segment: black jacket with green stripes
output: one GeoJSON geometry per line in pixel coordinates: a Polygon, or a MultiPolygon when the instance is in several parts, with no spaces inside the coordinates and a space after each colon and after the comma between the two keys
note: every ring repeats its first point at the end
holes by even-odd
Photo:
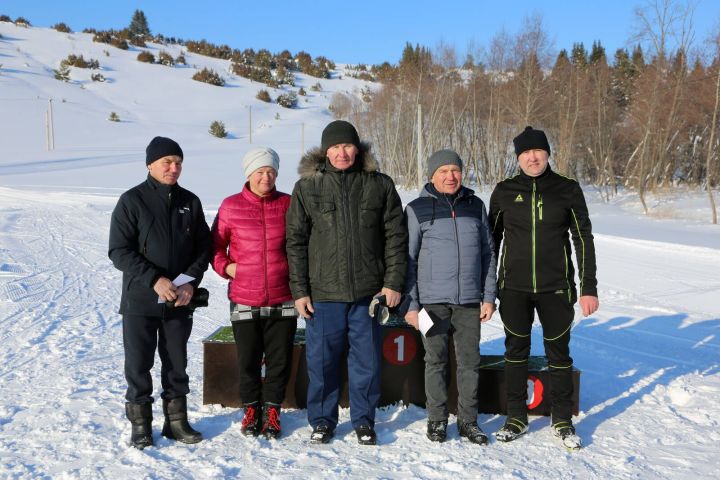
{"type": "Polygon", "coordinates": [[[498,288],[537,293],[565,290],[575,293],[575,271],[571,257],[570,234],[575,248],[581,295],[597,296],[596,263],[591,223],[583,193],[577,181],[553,172],[548,165],[544,173],[537,177],[531,177],[522,173],[498,183],[491,196],[489,213],[499,267],[498,276],[498,288]],[[497,256],[501,249],[502,257],[497,256]]]}

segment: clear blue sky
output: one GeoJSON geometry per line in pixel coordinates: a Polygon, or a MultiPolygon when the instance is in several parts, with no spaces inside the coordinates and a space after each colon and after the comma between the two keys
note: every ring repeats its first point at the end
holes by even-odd
{"type": "MultiPolygon", "coordinates": [[[[503,29],[510,35],[518,34],[525,18],[535,13],[540,13],[556,53],[563,48],[570,50],[574,42],[583,42],[589,50],[594,40],[600,40],[611,58],[617,48],[632,46],[628,43],[636,24],[634,8],[647,4],[647,0],[433,0],[382,0],[340,1],[334,0],[276,1],[154,1],[0,0],[0,13],[11,17],[24,16],[35,26],[48,27],[62,20],[77,32],[87,27],[100,29],[119,29],[127,26],[135,9],[143,9],[153,33],[196,40],[202,39],[236,48],[266,48],[273,52],[289,49],[293,54],[303,49],[313,56],[323,55],[339,63],[397,63],[406,41],[434,49],[440,42],[454,46],[459,57],[463,59],[469,43],[487,47],[494,36],[503,29]]],[[[691,0],[696,6],[694,15],[695,41],[698,45],[714,31],[720,30],[720,0],[691,0]]]]}

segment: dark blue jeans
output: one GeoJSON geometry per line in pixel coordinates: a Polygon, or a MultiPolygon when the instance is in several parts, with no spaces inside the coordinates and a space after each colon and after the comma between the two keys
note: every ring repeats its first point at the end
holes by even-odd
{"type": "Polygon", "coordinates": [[[382,337],[381,327],[368,313],[370,297],[352,303],[338,302],[314,302],[315,315],[306,321],[306,357],[309,380],[307,406],[309,424],[314,427],[325,424],[334,429],[338,422],[338,405],[340,393],[340,369],[342,357],[347,353],[348,377],[351,422],[354,428],[364,425],[374,426],[375,412],[380,400],[380,380],[382,337]]]}

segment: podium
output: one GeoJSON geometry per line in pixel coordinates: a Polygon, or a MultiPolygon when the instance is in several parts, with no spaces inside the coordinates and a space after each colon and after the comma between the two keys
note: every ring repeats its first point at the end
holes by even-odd
{"type": "MultiPolygon", "coordinates": [[[[400,403],[424,407],[426,400],[424,388],[424,349],[420,333],[400,320],[391,321],[383,327],[383,334],[380,407],[400,403]]],[[[219,328],[203,341],[203,404],[219,404],[226,407],[243,407],[243,402],[239,393],[237,355],[231,326],[219,328]]],[[[480,413],[506,414],[506,406],[503,355],[481,355],[478,395],[480,413]]],[[[293,351],[291,372],[283,404],[283,408],[306,408],[308,378],[305,353],[304,329],[297,329],[293,351]]],[[[550,415],[550,377],[545,357],[532,356],[529,362],[528,389],[528,415],[550,415]]],[[[448,411],[456,415],[457,405],[456,367],[453,343],[450,336],[448,379],[448,411]]],[[[573,414],[577,416],[579,409],[580,371],[573,367],[573,414]]],[[[347,366],[341,368],[341,385],[340,406],[348,407],[347,366]]]]}

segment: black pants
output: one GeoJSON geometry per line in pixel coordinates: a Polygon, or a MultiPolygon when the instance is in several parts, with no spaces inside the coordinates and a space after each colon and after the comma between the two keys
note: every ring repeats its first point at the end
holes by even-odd
{"type": "Polygon", "coordinates": [[[297,327],[297,317],[283,317],[278,314],[249,320],[233,321],[232,326],[237,350],[240,394],[243,403],[262,402],[281,404],[285,396],[285,391],[291,371],[294,339],[297,327]],[[262,369],[263,353],[265,357],[265,373],[263,382],[262,375],[262,369]]]}
{"type": "Polygon", "coordinates": [[[552,422],[570,421],[572,413],[572,397],[573,393],[572,370],[573,363],[569,353],[570,331],[574,316],[575,293],[567,290],[538,294],[508,290],[501,290],[499,311],[505,328],[505,377],[507,388],[507,412],[510,417],[527,417],[527,394],[528,360],[531,348],[531,339],[530,334],[536,310],[543,330],[544,347],[550,372],[550,395],[552,402],[552,422]]]}
{"type": "Polygon", "coordinates": [[[153,389],[151,371],[154,363],[156,346],[161,360],[161,380],[162,390],[161,397],[168,400],[185,396],[189,393],[189,378],[186,372],[187,362],[187,343],[191,333],[193,323],[192,314],[185,314],[180,317],[171,318],[131,315],[123,315],[123,339],[125,355],[124,371],[128,386],[125,399],[132,403],[149,403],[154,401],[152,395],[153,389]]]}

